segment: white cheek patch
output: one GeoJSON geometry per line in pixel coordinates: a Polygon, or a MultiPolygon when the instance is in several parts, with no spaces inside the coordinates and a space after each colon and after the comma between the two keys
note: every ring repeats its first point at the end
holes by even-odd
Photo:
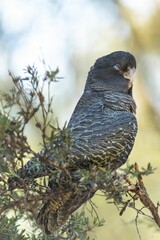
{"type": "Polygon", "coordinates": [[[129,85],[132,85],[134,79],[135,69],[136,68],[130,68],[127,72],[123,73],[124,79],[125,77],[128,81],[129,79],[129,85]]]}

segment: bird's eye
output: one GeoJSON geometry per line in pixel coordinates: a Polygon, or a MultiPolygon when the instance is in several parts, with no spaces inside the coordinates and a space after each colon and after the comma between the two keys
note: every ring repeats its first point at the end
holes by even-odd
{"type": "Polygon", "coordinates": [[[115,64],[113,68],[118,71],[122,70],[121,69],[120,65],[118,64],[116,64],[116,66],[115,64]]]}

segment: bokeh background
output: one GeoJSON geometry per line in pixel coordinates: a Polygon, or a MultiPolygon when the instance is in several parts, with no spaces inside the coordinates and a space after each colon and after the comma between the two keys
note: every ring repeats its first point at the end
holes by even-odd
{"type": "MultiPolygon", "coordinates": [[[[0,0],[0,90],[6,91],[11,88],[12,84],[8,74],[8,69],[18,75],[23,74],[23,69],[29,64],[35,64],[40,72],[44,67],[43,62],[55,70],[58,66],[60,70],[59,76],[63,78],[56,83],[53,90],[54,100],[54,112],[58,119],[61,126],[68,121],[75,106],[83,90],[88,71],[97,58],[117,50],[131,51],[137,60],[137,70],[135,82],[134,95],[138,106],[137,115],[139,126],[139,130],[134,149],[129,159],[130,163],[138,162],[140,166],[146,166],[149,161],[157,169],[154,175],[144,178],[146,186],[151,197],[155,203],[160,199],[160,26],[160,0],[78,0],[0,0]]],[[[98,212],[100,217],[106,220],[104,227],[98,228],[95,233],[98,240],[113,240],[118,238],[134,240],[139,239],[134,222],[135,216],[135,211],[128,209],[121,218],[115,206],[106,203],[104,198],[100,196],[95,196],[94,199],[98,207],[98,212]]],[[[144,217],[139,217],[139,228],[140,234],[143,240],[160,240],[160,233],[156,227],[150,226],[150,222],[144,217]]],[[[38,137],[31,126],[28,132],[28,139],[35,149],[38,145],[38,137]]],[[[31,231],[28,227],[27,231],[31,231]]]]}

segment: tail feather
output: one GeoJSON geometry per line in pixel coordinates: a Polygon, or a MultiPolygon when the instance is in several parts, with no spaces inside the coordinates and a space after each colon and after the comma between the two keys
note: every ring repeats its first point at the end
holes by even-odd
{"type": "Polygon", "coordinates": [[[59,194],[56,199],[53,199],[45,203],[41,209],[37,217],[37,221],[41,226],[47,234],[53,233],[59,229],[62,225],[64,225],[70,215],[82,205],[90,199],[91,199],[94,194],[98,189],[98,186],[93,186],[89,184],[82,188],[80,186],[76,191],[71,190],[64,194],[61,193],[61,195],[59,194]]]}
{"type": "MultiPolygon", "coordinates": [[[[67,201],[69,201],[73,194],[73,191],[70,191],[66,193],[58,193],[56,198],[52,198],[52,200],[47,201],[42,207],[37,217],[37,223],[43,227],[46,234],[49,234],[56,231],[63,225],[64,221],[60,221],[59,216],[60,209],[64,206],[67,201]]],[[[64,218],[67,220],[68,217],[64,218]]]]}

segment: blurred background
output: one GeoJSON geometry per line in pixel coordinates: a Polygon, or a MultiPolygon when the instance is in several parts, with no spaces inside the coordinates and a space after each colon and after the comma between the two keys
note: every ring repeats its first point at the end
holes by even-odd
{"type": "MultiPolygon", "coordinates": [[[[76,1],[70,0],[0,0],[0,90],[6,91],[11,88],[12,83],[8,75],[8,68],[15,74],[19,75],[23,74],[23,69],[29,64],[35,64],[40,72],[44,70],[44,62],[53,69],[59,68],[60,72],[58,76],[63,77],[53,88],[54,102],[54,109],[55,115],[59,120],[61,126],[68,121],[77,102],[82,93],[89,69],[94,63],[96,59],[113,51],[122,50],[131,52],[137,58],[137,70],[135,82],[134,94],[137,104],[137,116],[139,124],[139,130],[134,149],[129,159],[130,163],[138,162],[140,166],[146,166],[149,161],[157,169],[154,175],[144,178],[149,194],[155,203],[160,199],[160,90],[160,29],[159,25],[160,21],[160,0],[136,0],[132,1],[122,0],[80,0],[76,1]]],[[[98,240],[113,240],[118,238],[134,240],[139,239],[134,222],[136,212],[129,208],[121,218],[116,208],[112,205],[106,204],[105,199],[99,196],[95,196],[94,199],[98,207],[99,217],[106,219],[105,226],[97,229],[95,233],[98,240]]],[[[142,239],[147,240],[151,239],[156,240],[160,239],[160,234],[155,227],[150,227],[150,223],[145,217],[139,217],[139,229],[142,239]]],[[[28,137],[31,144],[36,148],[39,140],[32,126],[28,133],[28,137]]]]}

